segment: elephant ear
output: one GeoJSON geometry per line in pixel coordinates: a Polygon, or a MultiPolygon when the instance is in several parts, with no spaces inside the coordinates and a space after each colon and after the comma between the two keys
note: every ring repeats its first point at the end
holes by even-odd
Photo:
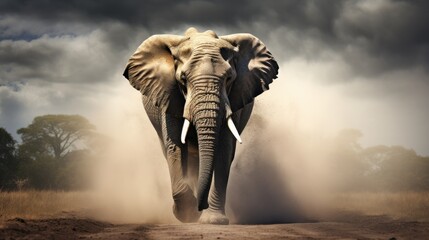
{"type": "Polygon", "coordinates": [[[172,52],[176,46],[186,39],[176,35],[154,35],[143,42],[134,53],[129,60],[123,75],[128,79],[131,85],[142,93],[142,95],[151,100],[154,106],[161,109],[161,111],[178,116],[182,116],[183,112],[183,108],[185,101],[176,82],[175,75],[175,69],[174,58],[172,52]]]}
{"type": "Polygon", "coordinates": [[[254,100],[254,98],[269,88],[269,84],[277,77],[278,71],[278,65],[271,53],[267,49],[265,45],[257,38],[250,34],[233,34],[231,35],[221,36],[220,38],[225,40],[238,49],[238,53],[235,61],[235,65],[237,76],[232,85],[228,95],[230,102],[232,111],[234,112],[240,109],[254,100]]]}

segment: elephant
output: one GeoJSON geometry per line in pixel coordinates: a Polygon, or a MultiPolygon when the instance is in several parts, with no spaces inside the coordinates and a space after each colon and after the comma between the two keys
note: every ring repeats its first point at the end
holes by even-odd
{"type": "Polygon", "coordinates": [[[169,169],[173,201],[173,212],[176,218],[182,222],[195,222],[213,224],[230,224],[225,212],[226,192],[230,169],[235,154],[236,142],[242,142],[240,135],[247,123],[252,111],[255,97],[265,91],[277,76],[279,67],[275,59],[260,40],[251,34],[245,33],[219,36],[212,30],[201,32],[194,28],[189,28],[183,36],[168,34],[153,35],[144,41],[129,59],[123,75],[135,89],[141,92],[143,105],[150,121],[157,133],[169,169]]]}

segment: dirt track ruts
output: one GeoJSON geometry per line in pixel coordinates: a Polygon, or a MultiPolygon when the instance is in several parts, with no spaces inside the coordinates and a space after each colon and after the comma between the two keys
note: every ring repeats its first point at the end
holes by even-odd
{"type": "Polygon", "coordinates": [[[67,217],[32,220],[17,218],[6,221],[0,228],[0,239],[428,239],[429,223],[413,221],[396,220],[383,216],[360,216],[358,217],[348,217],[338,220],[317,221],[305,223],[298,223],[255,225],[241,225],[233,224],[224,226],[193,224],[115,224],[78,217],[67,217]]]}

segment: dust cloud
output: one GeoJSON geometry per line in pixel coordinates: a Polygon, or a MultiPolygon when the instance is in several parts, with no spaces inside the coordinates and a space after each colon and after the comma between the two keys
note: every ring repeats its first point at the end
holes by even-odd
{"type": "Polygon", "coordinates": [[[309,221],[321,215],[329,214],[330,197],[336,187],[336,169],[332,167],[331,156],[335,148],[334,142],[343,120],[340,110],[344,102],[339,93],[314,82],[314,72],[320,72],[320,66],[311,73],[293,63],[279,68],[289,72],[288,76],[281,75],[272,85],[270,91],[257,98],[254,111],[249,123],[242,136],[244,143],[238,147],[236,157],[232,167],[228,191],[228,210],[233,217],[233,221],[240,223],[270,223],[303,222],[309,221]]]}
{"type": "Polygon", "coordinates": [[[332,184],[330,176],[329,162],[329,148],[328,143],[322,141],[321,136],[315,136],[310,133],[299,132],[286,124],[282,125],[272,124],[261,113],[266,111],[257,108],[243,136],[248,141],[239,147],[236,158],[231,169],[231,175],[228,190],[228,210],[233,217],[233,222],[249,224],[258,224],[298,222],[305,222],[310,221],[318,215],[323,214],[329,202],[328,199],[332,184]]]}
{"type": "MultiPolygon", "coordinates": [[[[303,210],[320,206],[312,200],[316,197],[322,201],[320,192],[325,190],[324,180],[326,179],[322,158],[324,154],[319,139],[312,132],[305,136],[296,129],[294,109],[279,113],[281,108],[270,108],[266,106],[283,105],[282,101],[261,96],[256,105],[254,113],[242,136],[245,143],[238,148],[231,172],[228,190],[227,212],[232,222],[245,223],[261,223],[305,221],[303,210]]],[[[102,155],[97,161],[93,170],[93,178],[95,217],[112,222],[127,223],[131,222],[168,223],[178,223],[172,213],[172,201],[168,168],[160,147],[157,136],[144,111],[141,101],[140,93],[131,88],[125,80],[111,94],[112,98],[106,99],[105,106],[95,118],[99,130],[107,136],[108,144],[103,147],[102,155]]],[[[276,98],[277,93],[273,90],[272,97],[276,98]]]]}
{"type": "MultiPolygon", "coordinates": [[[[281,66],[279,78],[271,85],[271,89],[257,98],[253,114],[247,127],[242,134],[243,144],[238,146],[235,159],[232,166],[227,195],[227,213],[233,223],[272,223],[309,221],[329,208],[329,197],[336,184],[333,175],[337,171],[330,162],[330,156],[336,134],[350,123],[344,113],[353,103],[346,101],[339,88],[315,83],[315,77],[323,75],[326,66],[313,66],[309,70],[309,64],[292,61],[281,66]]],[[[105,107],[94,119],[100,131],[105,133],[112,141],[105,148],[94,170],[93,186],[95,190],[94,200],[97,217],[114,222],[147,222],[178,223],[172,213],[172,204],[171,189],[168,168],[160,147],[157,136],[146,115],[140,100],[140,93],[134,89],[124,80],[110,94],[110,98],[105,100],[105,107]]],[[[324,73],[324,78],[334,77],[324,73]]]]}
{"type": "Polygon", "coordinates": [[[93,170],[94,208],[94,217],[111,222],[126,223],[144,222],[149,223],[168,223],[177,222],[172,213],[172,207],[173,203],[171,195],[170,182],[167,164],[163,156],[156,134],[145,113],[141,101],[141,94],[134,90],[125,80],[112,93],[113,97],[105,101],[106,108],[101,111],[96,120],[98,129],[107,137],[107,145],[103,147],[102,155],[98,159],[93,170]]]}

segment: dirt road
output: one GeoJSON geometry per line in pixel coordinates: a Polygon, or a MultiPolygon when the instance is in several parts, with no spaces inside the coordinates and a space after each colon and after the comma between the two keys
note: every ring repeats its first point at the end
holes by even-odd
{"type": "Polygon", "coordinates": [[[329,219],[304,223],[296,223],[261,225],[233,225],[223,226],[192,224],[151,224],[113,224],[75,216],[33,220],[17,218],[6,221],[0,228],[0,239],[429,239],[429,222],[423,222],[400,220],[394,220],[385,216],[365,216],[349,215],[334,219],[329,219]]]}

